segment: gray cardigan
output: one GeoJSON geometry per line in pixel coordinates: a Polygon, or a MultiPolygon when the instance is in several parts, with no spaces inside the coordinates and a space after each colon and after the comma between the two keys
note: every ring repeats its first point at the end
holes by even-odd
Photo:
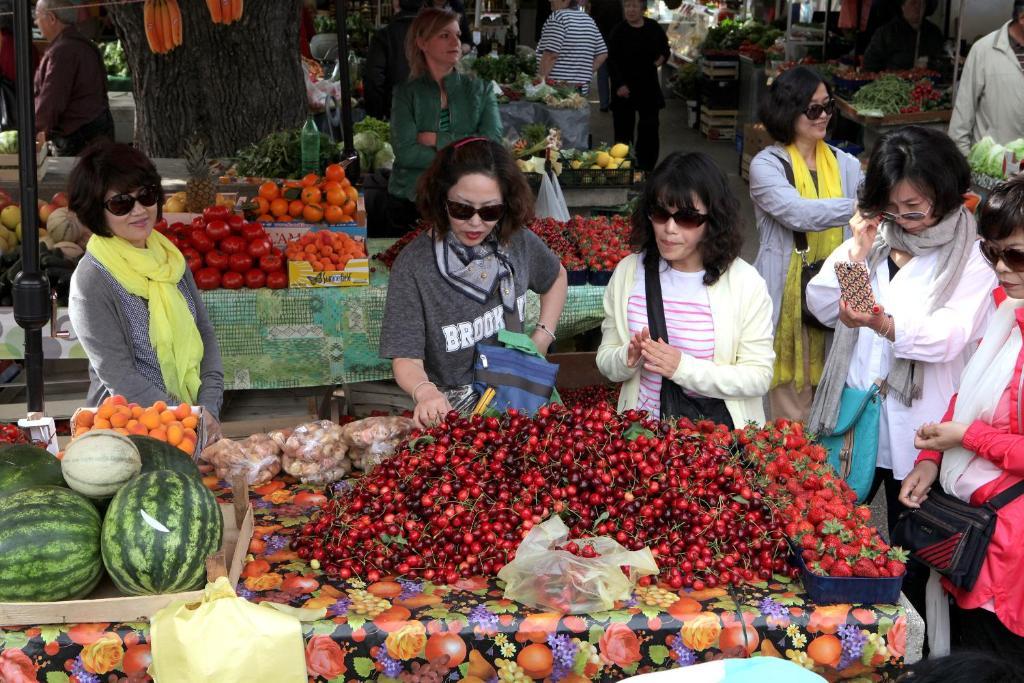
{"type": "MultiPolygon", "coordinates": [[[[130,323],[121,307],[114,287],[97,262],[88,256],[80,261],[72,277],[69,301],[69,316],[75,333],[90,361],[91,384],[88,395],[88,405],[97,407],[108,395],[119,394],[146,407],[160,400],[173,400],[164,388],[155,384],[139,372],[132,347],[130,323]]],[[[217,340],[190,271],[186,267],[184,281],[195,305],[196,323],[204,345],[204,353],[200,369],[201,385],[197,402],[218,420],[223,398],[223,372],[217,340]]]]}
{"type": "Polygon", "coordinates": [[[773,303],[773,327],[778,327],[785,280],[794,246],[793,231],[815,232],[843,225],[844,240],[852,236],[848,223],[856,208],[857,191],[862,179],[860,161],[855,157],[832,147],[839,165],[844,198],[832,199],[803,199],[787,178],[784,164],[790,161],[783,145],[776,144],[759,152],[750,163],[750,192],[760,239],[760,248],[753,265],[765,280],[773,303]]]}

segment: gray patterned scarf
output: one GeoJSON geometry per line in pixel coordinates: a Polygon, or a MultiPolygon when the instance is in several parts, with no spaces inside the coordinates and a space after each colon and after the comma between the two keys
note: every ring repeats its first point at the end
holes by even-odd
{"type": "Polygon", "coordinates": [[[507,252],[499,243],[493,232],[478,246],[470,247],[462,244],[450,230],[443,238],[433,240],[437,267],[443,278],[453,287],[466,296],[480,303],[486,303],[500,284],[500,297],[505,311],[514,310],[516,296],[512,264],[507,252]]]}
{"type": "MultiPolygon", "coordinates": [[[[978,235],[973,215],[961,206],[934,226],[919,234],[912,235],[891,222],[883,222],[868,257],[868,268],[872,275],[880,265],[884,266],[892,248],[918,256],[935,249],[939,250],[935,275],[923,307],[925,314],[931,314],[946,304],[959,282],[978,235]]],[[[808,423],[812,431],[829,434],[834,430],[839,411],[842,393],[860,332],[860,328],[850,328],[838,322],[820,383],[817,388],[808,423]]],[[[922,393],[922,376],[916,361],[895,357],[892,362],[887,380],[889,394],[908,407],[922,393]]]]}

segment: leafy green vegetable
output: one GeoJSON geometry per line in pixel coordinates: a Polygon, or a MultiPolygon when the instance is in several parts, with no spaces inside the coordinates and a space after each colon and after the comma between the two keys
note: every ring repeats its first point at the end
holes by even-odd
{"type": "Polygon", "coordinates": [[[353,145],[356,151],[362,154],[365,154],[371,157],[382,147],[383,142],[377,134],[371,131],[364,131],[355,134],[353,140],[353,145]]]}
{"type": "Polygon", "coordinates": [[[371,132],[377,135],[382,143],[390,143],[390,127],[388,123],[370,116],[366,116],[360,121],[354,124],[353,129],[356,134],[364,132],[371,132]]]}
{"type": "MultiPolygon", "coordinates": [[[[272,133],[260,141],[242,149],[238,153],[237,171],[239,175],[269,178],[299,178],[302,174],[301,127],[272,133]]],[[[339,146],[333,143],[328,135],[321,134],[320,147],[320,168],[338,160],[339,146]]]]}
{"type": "Polygon", "coordinates": [[[112,76],[123,77],[130,76],[126,56],[120,40],[101,44],[100,48],[107,73],[112,76]]]}
{"type": "Polygon", "coordinates": [[[13,154],[18,152],[18,134],[16,130],[11,130],[0,132],[0,153],[5,154],[13,154]]]}
{"type": "Polygon", "coordinates": [[[885,115],[892,115],[899,114],[903,108],[911,105],[912,101],[911,94],[915,85],[909,80],[905,80],[893,75],[885,75],[859,89],[852,99],[852,103],[858,112],[875,111],[880,111],[885,115]]]}
{"type": "Polygon", "coordinates": [[[389,143],[384,143],[382,147],[377,152],[373,160],[373,164],[372,168],[375,170],[383,168],[391,169],[394,161],[395,156],[392,147],[389,143]]]}
{"type": "Polygon", "coordinates": [[[478,58],[473,62],[472,69],[480,79],[494,81],[501,84],[513,83],[524,73],[531,77],[536,74],[536,61],[532,58],[525,58],[517,54],[509,54],[496,57],[486,56],[478,58]]]}

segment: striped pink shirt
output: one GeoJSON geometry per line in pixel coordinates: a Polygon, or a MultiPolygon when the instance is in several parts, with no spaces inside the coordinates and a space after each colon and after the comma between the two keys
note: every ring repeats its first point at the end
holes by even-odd
{"type": "MultiPolygon", "coordinates": [[[[706,286],[703,282],[704,271],[689,273],[666,268],[660,274],[667,331],[670,344],[685,354],[702,360],[714,360],[714,326],[706,286]]],[[[644,271],[640,264],[634,286],[630,294],[627,307],[628,323],[631,334],[639,332],[648,325],[644,271]]],[[[657,416],[660,412],[660,396],[662,376],[641,369],[638,408],[648,410],[651,415],[657,416]]]]}

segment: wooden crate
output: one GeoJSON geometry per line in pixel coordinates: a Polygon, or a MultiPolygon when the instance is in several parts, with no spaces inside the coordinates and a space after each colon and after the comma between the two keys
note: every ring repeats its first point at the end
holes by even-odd
{"type": "Polygon", "coordinates": [[[334,393],[342,404],[341,413],[361,418],[369,416],[373,412],[383,412],[389,414],[399,414],[406,410],[411,410],[415,407],[412,398],[393,381],[377,381],[373,382],[352,383],[343,385],[342,394],[334,393]]]}
{"type": "MultiPolygon", "coordinates": [[[[20,176],[19,165],[19,154],[0,154],[0,181],[18,181],[20,176]]],[[[37,179],[40,174],[41,169],[45,162],[48,153],[48,149],[46,145],[41,145],[37,144],[36,161],[37,179]]]]}
{"type": "Polygon", "coordinates": [[[735,127],[723,126],[716,126],[703,122],[701,124],[701,132],[708,140],[715,141],[731,141],[735,138],[736,131],[735,127]]]}
{"type": "Polygon", "coordinates": [[[604,384],[608,381],[599,371],[596,364],[596,352],[568,352],[549,354],[546,358],[549,362],[559,364],[559,370],[556,383],[559,388],[571,389],[600,384],[604,384]]]}
{"type": "MultiPolygon", "coordinates": [[[[85,599],[56,602],[0,603],[0,626],[27,624],[92,623],[114,623],[146,621],[162,608],[175,601],[196,602],[203,600],[203,590],[147,596],[124,597],[116,588],[108,576],[104,576],[97,588],[85,599]]],[[[224,536],[219,556],[223,555],[224,565],[229,562],[227,574],[232,586],[236,585],[240,576],[253,531],[253,513],[246,500],[244,516],[240,516],[234,505],[220,504],[224,520],[224,536]]],[[[212,570],[209,578],[214,578],[218,571],[212,570]]],[[[220,560],[207,564],[217,564],[220,560]]]]}
{"type": "Polygon", "coordinates": [[[704,60],[702,64],[701,72],[704,77],[718,79],[739,79],[739,61],[712,61],[704,60]]]}

